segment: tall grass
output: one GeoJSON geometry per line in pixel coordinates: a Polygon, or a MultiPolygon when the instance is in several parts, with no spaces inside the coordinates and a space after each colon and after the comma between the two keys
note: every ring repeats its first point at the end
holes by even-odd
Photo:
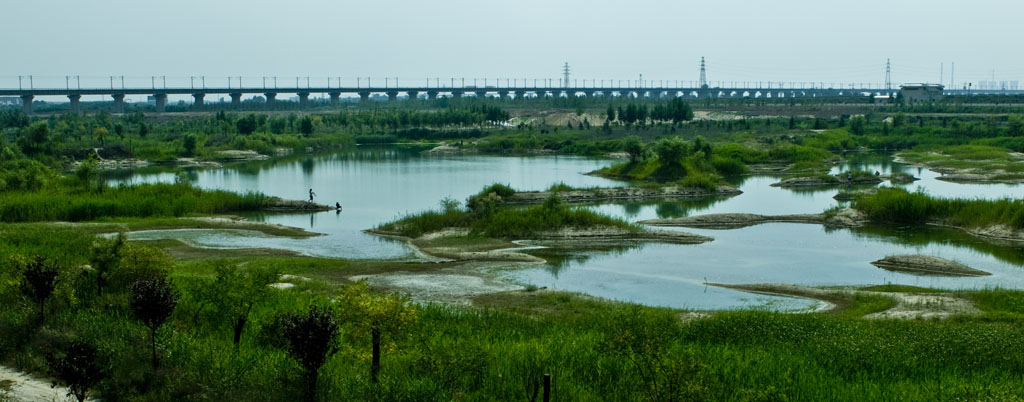
{"type": "Polygon", "coordinates": [[[207,214],[258,210],[266,204],[269,199],[265,195],[253,192],[242,194],[218,190],[204,190],[185,184],[141,184],[86,191],[78,189],[61,187],[31,192],[9,192],[0,194],[0,222],[65,221],[83,221],[119,217],[177,217],[193,214],[207,214]]]}
{"type": "Polygon", "coordinates": [[[919,224],[931,221],[942,221],[953,225],[967,227],[979,227],[991,225],[1004,224],[1016,229],[1024,228],[1024,201],[1012,199],[992,200],[974,199],[976,200],[939,198],[931,197],[921,192],[912,193],[899,188],[880,188],[876,194],[857,198],[853,203],[854,208],[865,213],[874,221],[919,224]]]}
{"type": "Polygon", "coordinates": [[[469,209],[461,209],[450,207],[408,215],[379,226],[381,230],[398,233],[408,237],[417,237],[424,234],[450,228],[464,228],[469,230],[471,234],[483,235],[495,238],[519,238],[530,237],[542,232],[548,232],[566,228],[616,227],[635,231],[637,227],[623,220],[599,214],[587,209],[567,206],[556,194],[549,197],[543,204],[526,207],[498,207],[501,197],[498,193],[510,195],[515,191],[503,185],[492,185],[470,198],[469,209]]]}

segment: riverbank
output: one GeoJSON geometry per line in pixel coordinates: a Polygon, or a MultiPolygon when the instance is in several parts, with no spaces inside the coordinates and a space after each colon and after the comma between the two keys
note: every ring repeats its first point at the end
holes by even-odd
{"type": "Polygon", "coordinates": [[[793,223],[821,224],[834,227],[853,227],[860,226],[867,222],[866,217],[858,211],[848,208],[838,210],[833,213],[810,214],[764,215],[740,213],[729,213],[698,215],[679,218],[643,220],[637,223],[644,225],[674,227],[706,228],[715,229],[736,229],[766,223],[778,222],[793,223]]]}
{"type": "Polygon", "coordinates": [[[962,145],[939,148],[900,152],[894,157],[895,161],[928,168],[940,174],[939,180],[961,183],[1024,183],[1024,153],[1014,152],[1004,148],[974,145],[962,145]]]}
{"type": "Polygon", "coordinates": [[[580,204],[613,201],[636,201],[669,200],[703,197],[730,197],[743,193],[734,187],[726,185],[718,185],[713,190],[697,187],[683,187],[672,185],[656,186],[608,188],[573,189],[522,192],[517,190],[513,195],[501,198],[504,204],[517,205],[539,204],[551,196],[557,196],[567,203],[574,204],[580,204]]]}

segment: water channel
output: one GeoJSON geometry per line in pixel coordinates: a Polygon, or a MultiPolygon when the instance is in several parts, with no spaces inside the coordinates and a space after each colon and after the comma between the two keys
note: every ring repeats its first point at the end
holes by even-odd
{"type": "MultiPolygon", "coordinates": [[[[854,229],[827,229],[819,225],[774,223],[733,230],[684,230],[716,238],[713,242],[697,245],[644,244],[632,247],[575,251],[551,249],[534,251],[551,262],[539,268],[506,271],[510,280],[649,305],[701,309],[760,308],[795,310],[811,308],[817,303],[800,299],[757,295],[703,285],[707,282],[742,284],[771,282],[807,285],[862,285],[892,283],[947,288],[973,288],[991,286],[1024,288],[1024,249],[992,245],[954,230],[886,225],[854,229]],[[994,275],[975,278],[940,278],[889,272],[868,263],[892,254],[925,254],[955,260],[994,275]]],[[[362,147],[354,151],[236,164],[225,168],[188,170],[187,177],[200,187],[242,191],[258,191],[283,198],[304,199],[312,187],[320,203],[342,202],[345,210],[307,214],[251,214],[247,219],[309,229],[326,235],[302,240],[211,230],[161,231],[135,234],[134,238],[174,237],[198,246],[233,248],[260,247],[288,249],[310,255],[359,259],[412,259],[412,250],[402,243],[361,232],[404,214],[433,208],[445,197],[462,200],[495,181],[523,190],[542,190],[559,181],[574,186],[619,186],[623,183],[583,174],[616,162],[608,159],[567,156],[538,156],[426,155],[411,147],[362,147]]],[[[631,221],[711,213],[743,212],[765,214],[817,213],[839,203],[832,198],[838,189],[794,190],[769,186],[781,179],[769,176],[747,176],[734,183],[745,193],[732,198],[643,203],[610,203],[586,207],[631,221]]],[[[887,173],[898,170],[922,179],[905,187],[938,196],[995,198],[1024,196],[1023,186],[998,184],[959,184],[936,180],[937,173],[895,162],[888,155],[854,154],[833,172],[857,169],[887,173]]],[[[175,173],[143,170],[112,175],[108,180],[111,184],[175,180],[175,173]]]]}

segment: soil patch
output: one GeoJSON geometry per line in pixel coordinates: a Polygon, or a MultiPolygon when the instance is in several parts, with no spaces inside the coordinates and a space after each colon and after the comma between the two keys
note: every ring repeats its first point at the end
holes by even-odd
{"type": "Polygon", "coordinates": [[[972,268],[956,262],[932,256],[918,255],[896,255],[894,256],[889,256],[871,263],[873,265],[887,270],[926,275],[947,276],[987,276],[992,274],[972,268]]]}

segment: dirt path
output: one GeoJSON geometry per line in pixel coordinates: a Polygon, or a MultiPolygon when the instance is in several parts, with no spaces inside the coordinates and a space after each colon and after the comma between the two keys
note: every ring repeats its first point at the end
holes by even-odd
{"type": "Polygon", "coordinates": [[[67,388],[59,385],[54,387],[50,381],[38,379],[21,372],[5,366],[0,366],[0,401],[39,402],[64,401],[70,401],[75,399],[67,397],[68,392],[67,388]]]}

